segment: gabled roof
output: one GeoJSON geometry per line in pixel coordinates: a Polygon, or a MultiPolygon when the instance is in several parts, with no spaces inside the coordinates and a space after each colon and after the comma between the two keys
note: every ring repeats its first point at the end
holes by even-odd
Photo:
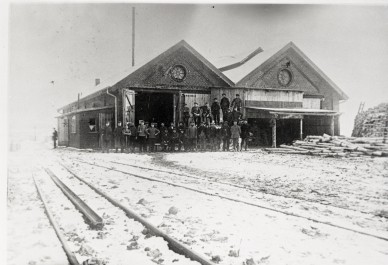
{"type": "Polygon", "coordinates": [[[236,85],[216,67],[189,45],[186,41],[182,40],[144,65],[139,68],[117,83],[113,86],[114,88],[119,87],[124,87],[137,82],[137,77],[143,72],[149,70],[152,66],[157,64],[160,61],[172,55],[180,49],[184,48],[190,54],[196,58],[204,65],[214,74],[220,79],[222,80],[225,85],[230,86],[236,85]]]}
{"type": "MultiPolygon", "coordinates": [[[[314,72],[315,76],[325,82],[339,95],[341,100],[347,100],[348,96],[320,69],[292,42],[290,42],[285,46],[266,60],[235,84],[238,86],[249,86],[249,82],[251,81],[253,77],[259,74],[265,68],[270,64],[271,64],[291,49],[293,51],[298,55],[300,59],[307,63],[310,69],[314,72]]],[[[305,73],[308,78],[309,73],[305,73]]],[[[262,54],[257,55],[259,58],[262,54]]],[[[266,55],[268,56],[268,52],[266,55]]]]}

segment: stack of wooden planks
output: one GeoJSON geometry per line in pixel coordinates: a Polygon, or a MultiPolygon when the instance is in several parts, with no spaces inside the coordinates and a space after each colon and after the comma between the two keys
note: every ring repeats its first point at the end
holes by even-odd
{"type": "Polygon", "coordinates": [[[364,111],[359,112],[355,118],[353,131],[352,134],[353,137],[379,137],[383,136],[387,134],[388,118],[388,103],[382,103],[377,106],[364,111]]]}
{"type": "Polygon", "coordinates": [[[388,156],[388,144],[383,143],[383,137],[358,138],[354,137],[336,136],[332,136],[325,134],[322,136],[307,136],[303,141],[299,140],[294,141],[292,145],[282,145],[278,148],[266,148],[265,150],[271,153],[302,154],[329,157],[349,157],[372,156],[388,156]]]}

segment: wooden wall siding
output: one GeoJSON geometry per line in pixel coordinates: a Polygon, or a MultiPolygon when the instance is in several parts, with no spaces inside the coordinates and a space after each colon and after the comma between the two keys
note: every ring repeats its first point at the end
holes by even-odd
{"type": "MultiPolygon", "coordinates": [[[[105,94],[107,93],[103,93],[95,97],[86,99],[86,100],[81,99],[80,101],[79,108],[78,107],[78,102],[74,102],[63,109],[64,110],[63,114],[78,110],[79,109],[85,109],[99,107],[110,106],[114,106],[114,99],[112,96],[105,94]]],[[[120,97],[118,92],[114,93],[111,94],[118,96],[118,100],[120,100],[119,97],[120,97]]]]}
{"type": "Polygon", "coordinates": [[[58,145],[63,146],[67,146],[69,142],[69,130],[67,117],[60,117],[62,118],[58,118],[58,145]]]}
{"type": "Polygon", "coordinates": [[[302,108],[302,102],[292,102],[274,101],[260,101],[249,100],[245,101],[246,106],[256,107],[271,108],[302,108]]]}
{"type": "Polygon", "coordinates": [[[211,95],[209,94],[201,94],[187,93],[183,93],[184,97],[184,102],[182,101],[181,103],[186,103],[189,108],[191,109],[193,107],[195,102],[196,102],[201,106],[205,105],[206,102],[208,102],[210,106],[211,104],[211,95]]]}
{"type": "Polygon", "coordinates": [[[308,109],[320,109],[321,101],[321,99],[317,98],[303,98],[303,108],[308,109]]]}
{"type": "Polygon", "coordinates": [[[222,97],[222,94],[225,93],[227,98],[230,100],[230,104],[232,101],[236,96],[236,94],[239,94],[241,99],[244,99],[244,89],[242,88],[211,88],[211,102],[209,102],[210,104],[212,103],[214,98],[218,98],[218,102],[220,102],[222,97]]]}
{"type": "Polygon", "coordinates": [[[137,86],[175,85],[192,86],[201,86],[205,87],[214,86],[230,86],[220,76],[210,69],[200,60],[184,47],[183,46],[167,56],[163,55],[156,60],[148,63],[114,85],[114,87],[122,88],[126,87],[137,86]],[[178,82],[170,78],[169,71],[174,65],[183,65],[187,71],[186,77],[182,82],[178,82]]]}
{"type": "Polygon", "coordinates": [[[272,101],[293,102],[302,102],[303,98],[303,92],[295,91],[278,91],[262,90],[248,89],[246,93],[246,100],[259,101],[272,101]]]}
{"type": "Polygon", "coordinates": [[[256,110],[247,108],[246,111],[246,118],[249,119],[270,119],[274,116],[265,111],[256,110]]]}
{"type": "Polygon", "coordinates": [[[325,133],[331,135],[331,117],[319,116],[305,116],[303,122],[303,136],[305,137],[308,135],[322,135],[325,133]]]}

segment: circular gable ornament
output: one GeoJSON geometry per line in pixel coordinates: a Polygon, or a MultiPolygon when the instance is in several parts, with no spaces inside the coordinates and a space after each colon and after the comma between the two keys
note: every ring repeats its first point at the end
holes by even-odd
{"type": "Polygon", "coordinates": [[[280,85],[285,86],[291,85],[290,84],[293,78],[292,73],[289,69],[284,68],[279,70],[277,78],[280,85]]]}
{"type": "Polygon", "coordinates": [[[187,72],[185,67],[181,65],[176,65],[172,67],[170,71],[170,75],[172,79],[178,82],[182,82],[185,79],[187,72]]]}

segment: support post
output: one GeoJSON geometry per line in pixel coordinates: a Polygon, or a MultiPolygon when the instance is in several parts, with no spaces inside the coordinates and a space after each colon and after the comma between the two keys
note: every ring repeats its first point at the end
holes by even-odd
{"type": "Polygon", "coordinates": [[[331,116],[331,122],[330,126],[331,136],[334,136],[335,132],[334,125],[335,124],[334,121],[335,120],[334,116],[331,116]]]}
{"type": "Polygon", "coordinates": [[[275,148],[276,148],[276,118],[273,118],[272,121],[272,147],[275,148]]]}
{"type": "Polygon", "coordinates": [[[182,102],[183,104],[182,99],[182,93],[183,92],[179,91],[178,98],[178,120],[179,118],[178,122],[181,122],[182,120],[183,105],[182,102]]]}
{"type": "Polygon", "coordinates": [[[173,97],[173,122],[176,126],[176,104],[177,100],[176,99],[176,94],[174,94],[173,97]]]}
{"type": "Polygon", "coordinates": [[[303,118],[301,118],[300,121],[300,140],[303,140],[303,118]]]}

